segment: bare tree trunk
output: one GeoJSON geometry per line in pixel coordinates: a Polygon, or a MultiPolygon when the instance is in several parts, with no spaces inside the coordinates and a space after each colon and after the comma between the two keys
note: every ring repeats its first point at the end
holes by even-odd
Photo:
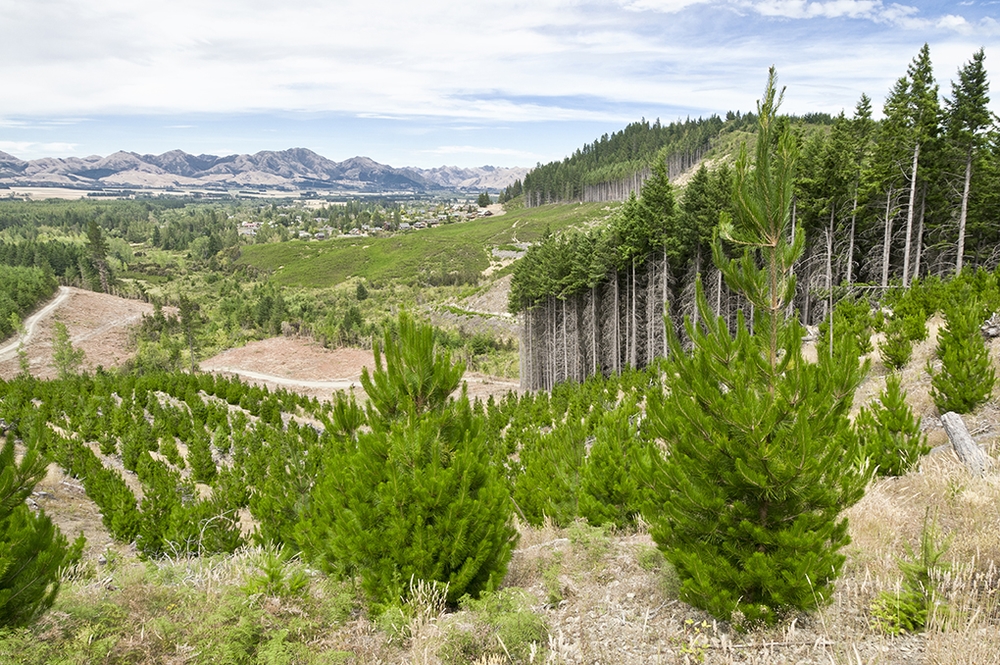
{"type": "Polygon", "coordinates": [[[883,255],[883,259],[881,285],[885,289],[888,285],[890,251],[892,231],[891,202],[892,190],[890,187],[887,195],[883,255]]]}
{"type": "Polygon", "coordinates": [[[631,337],[629,362],[634,369],[637,365],[637,330],[637,292],[635,262],[635,256],[632,259],[631,273],[632,298],[631,307],[631,337]]]}
{"type": "Polygon", "coordinates": [[[987,469],[991,467],[991,461],[979,446],[972,438],[960,415],[949,411],[941,416],[941,422],[956,454],[970,472],[978,476],[983,476],[987,469]]]}
{"type": "Polygon", "coordinates": [[[824,319],[832,313],[833,303],[832,278],[832,267],[833,261],[832,257],[833,245],[833,237],[835,217],[834,209],[831,212],[829,227],[826,232],[827,255],[826,276],[826,287],[828,294],[827,302],[825,306],[824,319]]]}
{"type": "Polygon", "coordinates": [[[846,280],[848,287],[853,283],[853,266],[855,239],[857,207],[857,186],[856,184],[852,207],[851,222],[847,257],[846,280]]]}
{"type": "Polygon", "coordinates": [[[921,205],[918,226],[916,250],[914,263],[913,278],[918,279],[920,275],[920,265],[922,253],[922,243],[926,202],[927,184],[925,183],[923,189],[921,200],[921,205]]]}
{"type": "Polygon", "coordinates": [[[904,248],[903,277],[903,286],[907,287],[909,282],[910,247],[912,238],[912,233],[915,207],[918,160],[920,149],[920,143],[917,142],[914,149],[907,217],[906,238],[904,248]]]}
{"type": "Polygon", "coordinates": [[[972,165],[972,149],[971,145],[967,155],[963,193],[960,215],[956,265],[956,275],[962,272],[963,262],[965,247],[965,235],[969,195],[971,179],[972,165]]]}
{"type": "Polygon", "coordinates": [[[593,322],[592,329],[592,353],[593,375],[597,375],[599,366],[597,346],[598,326],[598,320],[596,307],[597,299],[597,285],[592,286],[592,296],[591,305],[593,322]]]}
{"type": "Polygon", "coordinates": [[[665,246],[663,252],[663,282],[661,319],[663,323],[663,357],[666,358],[668,354],[667,316],[668,296],[668,283],[667,281],[669,269],[665,246]]]}
{"type": "Polygon", "coordinates": [[[563,374],[562,378],[565,382],[569,378],[568,337],[568,321],[566,313],[566,301],[564,297],[562,300],[562,319],[563,341],[563,374]]]}
{"type": "Polygon", "coordinates": [[[619,290],[619,279],[617,269],[614,274],[614,288],[615,292],[614,301],[614,344],[612,362],[613,371],[617,374],[620,370],[619,362],[620,340],[620,313],[619,290]]]}

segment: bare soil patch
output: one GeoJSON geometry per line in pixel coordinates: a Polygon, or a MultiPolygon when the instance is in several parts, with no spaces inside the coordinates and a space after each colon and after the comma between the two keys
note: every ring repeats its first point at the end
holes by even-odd
{"type": "MultiPolygon", "coordinates": [[[[320,399],[330,399],[335,391],[342,390],[363,401],[365,397],[360,381],[363,368],[374,369],[374,358],[371,350],[355,348],[328,349],[312,339],[300,337],[276,337],[249,343],[242,347],[227,350],[200,363],[201,370],[239,376],[242,380],[272,389],[283,388],[320,399]]],[[[486,399],[489,395],[500,396],[518,388],[518,383],[474,373],[467,373],[465,377],[470,397],[486,399]]]]}
{"type": "MultiPolygon", "coordinates": [[[[57,307],[52,315],[38,322],[36,331],[24,348],[29,360],[31,372],[36,377],[45,379],[56,377],[56,371],[52,361],[52,346],[55,322],[61,322],[66,325],[72,345],[85,351],[82,369],[93,371],[99,366],[108,368],[120,365],[134,355],[129,349],[129,328],[139,322],[143,315],[153,313],[153,306],[148,303],[70,287],[68,298],[57,307]]],[[[16,356],[0,361],[0,377],[8,379],[13,377],[20,371],[18,360],[16,356]]]]}

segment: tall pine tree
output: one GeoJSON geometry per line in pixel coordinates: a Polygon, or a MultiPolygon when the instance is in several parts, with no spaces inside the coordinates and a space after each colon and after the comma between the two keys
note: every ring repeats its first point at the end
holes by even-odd
{"type": "Polygon", "coordinates": [[[948,141],[964,160],[964,177],[957,243],[956,274],[961,273],[965,251],[965,239],[974,159],[984,140],[984,132],[992,123],[993,118],[988,108],[989,101],[989,87],[984,66],[985,51],[981,48],[959,72],[959,82],[952,82],[952,96],[946,103],[948,141]]]}
{"type": "Polygon", "coordinates": [[[712,313],[699,289],[700,327],[686,321],[693,349],[686,355],[677,336],[671,338],[671,358],[665,374],[672,377],[665,392],[652,391],[649,401],[649,425],[664,447],[654,452],[643,476],[651,499],[644,511],[652,536],[679,573],[683,598],[718,617],[745,625],[774,622],[788,609],[810,609],[827,600],[845,557],[839,551],[849,540],[846,520],[840,513],[861,498],[866,480],[858,462],[861,450],[847,416],[863,371],[847,345],[838,345],[839,357],[816,365],[802,359],[802,327],[787,311],[796,287],[792,267],[803,251],[803,231],[790,232],[795,145],[789,132],[775,127],[779,100],[773,68],[759,110],[758,136],[753,163],[744,147],[737,162],[733,218],[723,217],[720,235],[744,252],[740,259],[725,259],[718,241],[713,255],[729,286],[751,302],[755,313],[753,334],[742,319],[735,335],[712,313]]]}

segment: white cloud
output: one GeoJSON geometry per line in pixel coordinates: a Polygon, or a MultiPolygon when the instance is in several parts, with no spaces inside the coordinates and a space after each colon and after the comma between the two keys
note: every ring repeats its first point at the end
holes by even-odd
{"type": "Polygon", "coordinates": [[[842,17],[855,18],[875,19],[882,4],[879,0],[830,0],[825,2],[800,0],[765,0],[756,2],[750,2],[744,3],[764,16],[776,16],[799,19],[816,18],[838,18],[842,17]]]}
{"type": "Polygon", "coordinates": [[[970,31],[972,27],[964,17],[956,15],[946,15],[937,20],[938,27],[953,30],[960,32],[966,32],[970,31]]]}
{"type": "Polygon", "coordinates": [[[77,144],[72,143],[58,142],[42,143],[27,141],[0,141],[0,151],[20,156],[27,155],[29,159],[41,156],[66,156],[74,154],[77,144]]]}
{"type": "MultiPolygon", "coordinates": [[[[777,65],[793,98],[805,109],[851,107],[863,89],[877,99],[904,70],[920,44],[945,32],[967,56],[999,31],[992,18],[966,24],[960,15],[940,17],[888,0],[591,0],[426,0],[420,3],[384,0],[300,0],[290,4],[267,0],[174,0],[165,4],[127,0],[0,0],[0,80],[4,80],[0,116],[22,120],[67,115],[311,112],[398,119],[425,116],[456,120],[463,126],[534,121],[628,122],[640,113],[656,116],[665,107],[711,112],[754,108],[769,64],[777,65]],[[858,20],[848,28],[827,19],[858,20]]],[[[55,137],[15,134],[32,128],[1,124],[8,139],[55,137]]],[[[170,121],[186,124],[192,117],[172,117],[170,121]]],[[[925,0],[904,0],[926,7],[925,0]]]]}
{"type": "Polygon", "coordinates": [[[626,10],[635,11],[645,11],[649,10],[666,13],[675,13],[693,5],[704,4],[712,2],[714,0],[623,0],[621,4],[626,10]]]}

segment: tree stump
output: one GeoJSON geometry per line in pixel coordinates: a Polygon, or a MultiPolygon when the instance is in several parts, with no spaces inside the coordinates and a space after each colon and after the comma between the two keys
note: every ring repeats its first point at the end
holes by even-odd
{"type": "Polygon", "coordinates": [[[941,421],[952,445],[957,455],[969,471],[979,476],[983,476],[991,461],[974,441],[968,431],[960,415],[954,412],[947,412],[941,416],[941,421]]]}

